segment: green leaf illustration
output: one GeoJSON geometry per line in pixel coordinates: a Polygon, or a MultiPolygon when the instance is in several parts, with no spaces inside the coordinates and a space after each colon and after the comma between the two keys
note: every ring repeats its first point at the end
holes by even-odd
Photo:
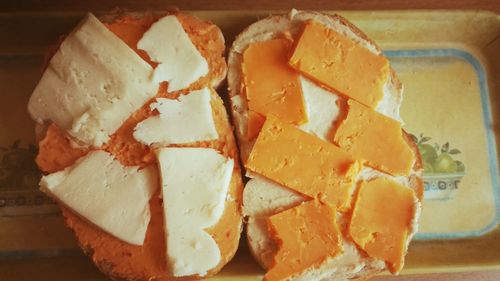
{"type": "Polygon", "coordinates": [[[444,153],[448,152],[449,148],[449,142],[447,142],[442,146],[441,151],[441,152],[445,152],[444,153]]]}
{"type": "Polygon", "coordinates": [[[436,142],[429,142],[433,139],[421,133],[417,137],[411,133],[410,135],[413,141],[417,143],[419,151],[423,161],[424,170],[424,174],[443,173],[465,172],[465,167],[464,163],[456,159],[454,155],[462,153],[459,149],[451,147],[450,143],[446,142],[441,145],[436,142]]]}
{"type": "Polygon", "coordinates": [[[0,150],[0,188],[37,188],[37,183],[40,178],[41,174],[35,162],[35,158],[37,154],[37,147],[32,144],[22,146],[20,140],[16,140],[11,146],[10,148],[0,150]]]}
{"type": "Polygon", "coordinates": [[[414,143],[418,143],[418,140],[416,136],[412,134],[410,134],[410,136],[412,140],[414,143]]]}
{"type": "Polygon", "coordinates": [[[421,139],[421,143],[427,142],[428,141],[432,139],[429,137],[424,137],[421,139]]]}
{"type": "Polygon", "coordinates": [[[434,143],[434,147],[436,151],[439,151],[440,149],[440,145],[438,143],[434,143]]]}

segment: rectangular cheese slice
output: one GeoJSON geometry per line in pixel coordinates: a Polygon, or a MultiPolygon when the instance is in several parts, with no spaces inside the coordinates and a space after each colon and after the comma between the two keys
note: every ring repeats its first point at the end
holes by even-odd
{"type": "Polygon", "coordinates": [[[306,106],[308,118],[307,122],[299,126],[299,128],[316,136],[324,140],[329,140],[331,136],[331,132],[334,122],[338,117],[340,113],[340,109],[337,103],[339,97],[333,93],[324,89],[305,77],[301,76],[300,78],[302,90],[306,106]]]}
{"type": "Polygon", "coordinates": [[[73,165],[61,171],[43,177],[40,182],[40,189],[65,205],[87,220],[114,236],[126,242],[136,245],[142,245],[150,219],[149,200],[157,188],[159,183],[156,167],[149,166],[139,171],[137,166],[131,167],[125,167],[105,151],[94,151],[81,158],[73,165]]]}
{"type": "Polygon", "coordinates": [[[248,113],[247,134],[247,140],[251,140],[255,139],[258,135],[265,121],[265,117],[262,115],[251,110],[249,110],[248,113]]]}
{"type": "Polygon", "coordinates": [[[141,122],[135,127],[133,135],[135,139],[142,143],[147,145],[156,144],[166,145],[175,144],[191,143],[199,141],[207,141],[217,139],[218,137],[212,113],[211,102],[211,92],[207,87],[200,90],[192,91],[186,95],[180,95],[177,100],[162,98],[157,98],[156,102],[151,105],[152,110],[156,109],[159,113],[159,115],[152,116],[141,122]]]}
{"type": "Polygon", "coordinates": [[[186,88],[191,84],[203,76],[207,75],[209,71],[209,67],[207,62],[194,45],[188,35],[175,15],[169,15],[160,19],[151,26],[149,30],[145,32],[143,36],[138,43],[137,48],[146,51],[151,60],[159,63],[154,72],[154,81],[159,82],[168,81],[168,91],[171,92],[186,88]]]}
{"type": "Polygon", "coordinates": [[[393,273],[399,272],[403,266],[408,236],[415,210],[416,198],[412,189],[401,185],[391,180],[384,177],[380,177],[367,182],[362,182],[357,195],[351,220],[349,226],[349,234],[356,244],[364,250],[371,257],[383,260],[387,263],[389,270],[393,273]]]}
{"type": "Polygon", "coordinates": [[[383,115],[353,100],[349,100],[347,117],[341,122],[334,136],[334,142],[346,151],[350,153],[359,160],[366,161],[368,165],[377,169],[393,175],[409,175],[415,160],[413,152],[403,137],[403,133],[399,122],[383,115]]]}
{"type": "Polygon", "coordinates": [[[286,123],[269,114],[266,120],[247,161],[246,168],[251,171],[266,177],[298,192],[313,198],[319,198],[324,202],[342,209],[349,207],[350,196],[354,183],[354,178],[360,169],[360,165],[350,155],[334,145],[302,131],[294,126],[286,123]]]}
{"type": "Polygon", "coordinates": [[[163,148],[156,151],[161,173],[166,242],[166,256],[169,269],[174,276],[205,275],[207,271],[217,266],[221,259],[221,254],[218,246],[215,241],[205,230],[218,222],[223,213],[225,201],[233,171],[234,161],[226,158],[215,150],[210,148],[163,148]]]}
{"type": "Polygon", "coordinates": [[[311,267],[317,267],[331,257],[334,257],[342,252],[341,235],[339,228],[336,222],[336,215],[334,209],[316,200],[303,203],[293,208],[270,217],[269,222],[270,231],[277,243],[278,249],[273,262],[269,270],[264,277],[265,281],[285,280],[301,273],[311,267]]]}
{"type": "Polygon", "coordinates": [[[389,77],[389,63],[385,57],[373,53],[365,47],[355,42],[346,36],[331,29],[316,21],[308,21],[296,44],[295,48],[289,61],[290,65],[307,76],[337,91],[370,107],[375,108],[383,96],[383,87],[389,77]]]}
{"type": "MultiPolygon", "coordinates": [[[[307,119],[298,73],[291,68],[287,63],[288,57],[288,53],[291,47],[291,42],[285,39],[275,39],[267,41],[252,43],[244,52],[242,66],[244,90],[248,103],[249,110],[259,114],[264,117],[270,114],[274,115],[287,122],[295,124],[303,124],[307,119]]],[[[248,124],[254,123],[251,119],[248,124]]]]}
{"type": "Polygon", "coordinates": [[[151,80],[152,70],[151,66],[143,60],[130,48],[92,15],[88,14],[86,18],[65,39],[61,44],[58,51],[54,54],[33,93],[29,101],[28,110],[33,119],[39,122],[50,120],[63,129],[67,130],[69,134],[84,144],[99,147],[109,139],[109,135],[113,134],[131,114],[157,93],[158,85],[151,80]]]}

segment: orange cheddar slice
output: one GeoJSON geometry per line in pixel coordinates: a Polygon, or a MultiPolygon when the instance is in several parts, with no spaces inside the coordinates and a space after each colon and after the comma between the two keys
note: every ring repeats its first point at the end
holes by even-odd
{"type": "Polygon", "coordinates": [[[308,21],[296,45],[292,55],[289,61],[290,65],[312,79],[316,80],[324,85],[358,101],[370,107],[374,108],[383,97],[383,86],[386,82],[389,76],[389,64],[386,58],[382,56],[374,54],[364,47],[344,35],[337,32],[315,21],[308,21]]]}
{"type": "Polygon", "coordinates": [[[332,144],[302,131],[294,126],[284,122],[269,114],[260,133],[246,163],[247,169],[277,182],[296,191],[312,198],[318,198],[323,202],[344,210],[349,207],[350,196],[354,183],[354,178],[359,171],[361,165],[357,162],[346,152],[332,144]]]}
{"type": "Polygon", "coordinates": [[[414,161],[414,154],[409,146],[403,138],[402,131],[400,123],[373,110],[353,100],[348,100],[348,111],[346,119],[341,122],[334,136],[334,142],[346,151],[350,153],[357,159],[367,161],[367,164],[375,168],[393,175],[409,175],[414,161]]]}
{"type": "MultiPolygon", "coordinates": [[[[244,51],[243,56],[242,70],[244,78],[244,89],[248,103],[249,110],[259,114],[264,117],[268,114],[272,114],[287,122],[295,124],[301,124],[307,121],[307,117],[298,73],[288,65],[288,55],[291,48],[291,41],[284,39],[275,39],[273,40],[253,43],[244,51]]],[[[248,123],[255,123],[252,119],[251,115],[248,123]]]]}
{"type": "Polygon", "coordinates": [[[334,209],[316,200],[306,202],[293,208],[275,215],[269,218],[269,223],[270,229],[277,241],[278,249],[271,267],[264,277],[266,281],[283,280],[296,274],[298,274],[312,266],[318,266],[328,258],[333,257],[342,252],[339,227],[336,223],[336,218],[334,209]]]}
{"type": "Polygon", "coordinates": [[[249,109],[248,114],[247,136],[248,140],[251,140],[257,137],[265,121],[265,117],[260,114],[255,112],[249,109]]]}
{"type": "Polygon", "coordinates": [[[349,234],[352,238],[369,256],[384,260],[387,264],[391,273],[396,273],[400,271],[404,263],[404,257],[409,230],[414,211],[414,206],[416,198],[413,190],[386,178],[381,177],[371,181],[362,183],[357,196],[355,203],[351,221],[349,227],[349,234]]]}

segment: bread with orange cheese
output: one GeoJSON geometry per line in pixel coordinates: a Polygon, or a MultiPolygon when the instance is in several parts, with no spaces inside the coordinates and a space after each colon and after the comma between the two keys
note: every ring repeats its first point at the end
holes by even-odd
{"type": "Polygon", "coordinates": [[[45,174],[40,183],[42,189],[59,203],[67,225],[74,233],[80,246],[102,272],[114,280],[194,280],[216,274],[232,259],[238,246],[242,225],[241,205],[242,185],[237,148],[222,100],[214,89],[226,76],[227,68],[224,56],[224,38],[219,28],[211,22],[180,12],[133,13],[119,11],[96,18],[90,14],[68,35],[59,44],[50,55],[43,75],[29,102],[28,109],[38,127],[47,127],[39,142],[38,166],[45,174]]]}
{"type": "Polygon", "coordinates": [[[364,280],[384,270],[397,273],[401,270],[410,240],[417,230],[422,198],[421,161],[416,145],[401,128],[399,110],[402,100],[403,87],[378,46],[361,31],[345,19],[337,15],[292,10],[289,14],[272,16],[253,23],[237,36],[229,52],[228,65],[228,88],[241,156],[249,180],[246,184],[243,197],[243,212],[247,219],[246,229],[249,247],[254,257],[266,271],[265,280],[364,280]]]}

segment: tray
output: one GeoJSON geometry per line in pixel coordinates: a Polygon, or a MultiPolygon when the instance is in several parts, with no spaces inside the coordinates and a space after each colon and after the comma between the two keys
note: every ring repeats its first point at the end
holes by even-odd
{"type": "MultiPolygon", "coordinates": [[[[411,244],[406,266],[401,274],[480,270],[500,268],[500,194],[498,161],[500,122],[500,17],[495,13],[479,11],[427,11],[355,12],[339,11],[339,13],[355,23],[382,47],[405,86],[404,102],[401,112],[406,123],[405,129],[412,133],[426,152],[428,165],[425,176],[426,192],[420,232],[411,244]]],[[[35,190],[36,174],[28,163],[21,165],[20,160],[8,169],[17,171],[16,184],[0,188],[0,280],[32,280],[34,273],[41,280],[69,279],[74,280],[106,280],[79,251],[71,234],[64,226],[60,215],[52,202],[35,190]]],[[[34,140],[33,125],[25,111],[27,100],[39,78],[45,52],[61,35],[70,31],[82,16],[83,12],[44,12],[40,13],[0,13],[0,102],[0,140],[1,154],[10,151],[29,162],[34,154],[32,146],[34,140]]],[[[262,11],[191,11],[195,15],[211,20],[222,28],[229,46],[237,33],[249,24],[274,12],[262,11]]],[[[214,280],[259,280],[263,273],[249,255],[243,241],[236,257],[214,280]]]]}

